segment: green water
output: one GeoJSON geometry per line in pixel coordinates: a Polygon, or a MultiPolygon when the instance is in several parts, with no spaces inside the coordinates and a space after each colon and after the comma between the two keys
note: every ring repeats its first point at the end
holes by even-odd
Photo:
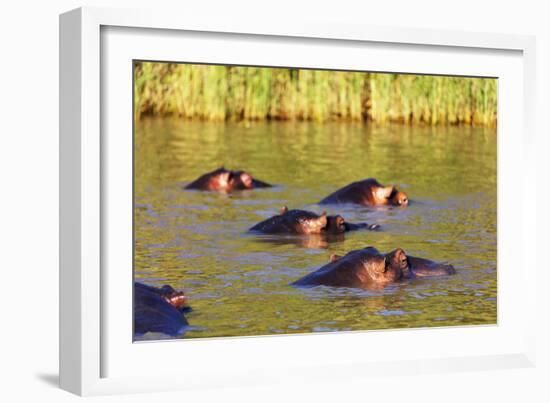
{"type": "MultiPolygon", "coordinates": [[[[186,315],[191,327],[182,337],[189,338],[459,325],[495,324],[497,311],[496,230],[496,133],[492,130],[464,127],[432,128],[397,126],[379,128],[356,124],[269,123],[227,124],[192,122],[170,119],[146,119],[136,123],[135,144],[135,279],[153,285],[169,284],[185,290],[194,311],[186,315]],[[373,291],[324,287],[301,289],[290,287],[289,283],[322,266],[333,253],[341,254],[370,245],[385,253],[400,246],[410,255],[452,263],[458,271],[456,276],[417,279],[373,291]],[[345,240],[328,244],[317,238],[278,238],[248,234],[247,229],[259,221],[274,215],[284,206],[340,214],[350,222],[365,221],[382,225],[381,232],[362,231],[346,234],[345,240]],[[383,184],[394,184],[408,193],[412,205],[401,209],[342,206],[316,206],[316,202],[346,183],[374,176],[383,184]],[[229,169],[245,169],[259,179],[279,186],[237,193],[231,195],[183,190],[183,186],[197,177],[222,165],[229,169]]],[[[162,335],[147,335],[154,340],[162,335]]]]}

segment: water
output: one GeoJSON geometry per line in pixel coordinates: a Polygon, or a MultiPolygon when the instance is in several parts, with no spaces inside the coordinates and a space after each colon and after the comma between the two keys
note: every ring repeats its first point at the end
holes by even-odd
{"type": "Polygon", "coordinates": [[[194,311],[186,315],[192,327],[183,337],[188,338],[460,325],[495,324],[497,311],[496,230],[496,133],[492,130],[473,128],[424,128],[400,126],[376,128],[359,124],[266,123],[228,124],[189,122],[173,119],[145,119],[136,124],[135,147],[135,278],[150,285],[168,284],[186,291],[194,311]],[[289,287],[289,283],[326,264],[331,253],[341,254],[370,245],[385,253],[400,246],[411,255],[453,264],[458,271],[456,276],[415,280],[372,291],[323,287],[304,289],[289,287]],[[275,214],[284,206],[340,214],[350,222],[365,221],[382,225],[381,232],[362,231],[346,234],[345,240],[328,244],[317,238],[277,238],[247,234],[247,228],[275,214]],[[316,206],[316,202],[344,184],[372,176],[385,184],[394,184],[408,193],[412,205],[402,209],[341,206],[316,206]],[[229,195],[183,190],[183,186],[197,177],[222,165],[229,169],[245,169],[259,179],[279,186],[229,195]]]}

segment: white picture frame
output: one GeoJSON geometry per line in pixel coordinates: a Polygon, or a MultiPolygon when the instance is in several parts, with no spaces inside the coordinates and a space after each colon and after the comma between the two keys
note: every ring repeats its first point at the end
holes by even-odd
{"type": "MultiPolygon", "coordinates": [[[[535,320],[524,312],[535,312],[535,286],[526,279],[536,277],[535,252],[527,252],[527,234],[531,234],[529,244],[534,245],[536,216],[533,210],[528,208],[525,190],[520,209],[516,208],[516,222],[503,221],[511,207],[508,198],[512,182],[526,190],[536,189],[534,149],[535,42],[530,36],[374,27],[326,23],[293,25],[281,22],[223,20],[219,21],[147,10],[121,10],[97,8],[80,8],[60,16],[60,383],[62,388],[80,395],[88,395],[258,384],[264,382],[292,382],[297,375],[302,379],[344,379],[351,374],[372,375],[523,367],[534,366],[535,320]],[[129,304],[130,283],[121,293],[120,301],[113,301],[113,284],[131,274],[119,269],[120,278],[111,278],[111,260],[112,242],[120,242],[123,249],[131,245],[131,230],[123,223],[113,230],[109,223],[113,216],[105,211],[126,211],[127,206],[113,206],[114,200],[125,200],[132,178],[128,174],[129,160],[122,158],[121,169],[110,163],[109,151],[127,149],[128,136],[112,134],[114,128],[127,135],[131,115],[114,122],[107,104],[123,111],[132,107],[128,103],[127,80],[106,80],[107,76],[123,70],[129,58],[186,61],[235,63],[231,55],[218,53],[215,60],[199,52],[183,60],[181,54],[171,54],[170,46],[191,32],[194,40],[212,39],[201,44],[215,48],[217,42],[236,40],[262,46],[287,47],[290,59],[300,56],[292,47],[311,50],[314,43],[342,53],[337,63],[345,63],[347,48],[354,48],[354,53],[389,49],[396,54],[382,54],[380,64],[370,66],[371,70],[394,71],[383,67],[407,51],[424,54],[426,59],[410,60],[405,72],[450,74],[459,70],[472,75],[491,75],[492,70],[502,69],[502,90],[517,99],[502,102],[499,86],[499,325],[487,327],[369,332],[353,332],[342,334],[282,336],[133,344],[126,331],[132,322],[116,313],[116,304],[129,304]],[[352,347],[364,342],[395,343],[404,338],[415,340],[462,340],[462,346],[429,348],[427,344],[417,351],[398,351],[383,357],[370,350],[370,356],[317,357],[319,347],[331,351],[343,343],[352,347]],[[509,266],[517,266],[514,254],[506,255],[513,244],[521,257],[521,275],[516,281],[524,297],[518,307],[512,307],[507,298],[506,287],[510,285],[509,266]],[[154,360],[169,355],[176,357],[184,352],[188,371],[177,371],[169,365],[153,365],[154,360]],[[514,150],[521,155],[521,167],[512,172],[504,163],[514,150]],[[134,371],[134,358],[155,368],[155,373],[134,371]],[[139,55],[126,41],[143,34],[139,55]],[[482,61],[474,66],[460,62],[466,53],[482,61]],[[506,112],[519,104],[523,112],[508,120],[506,112]],[[156,42],[155,53],[146,53],[156,42]],[[284,355],[287,349],[301,354],[284,355]],[[434,61],[433,67],[426,67],[426,60],[434,61]],[[114,194],[119,188],[126,193],[114,194]],[[497,66],[494,57],[503,62],[497,66]]],[[[278,63],[259,50],[245,56],[241,50],[240,57],[260,65],[293,65],[282,60],[278,63]]],[[[309,61],[313,67],[327,67],[312,51],[309,61]]],[[[128,65],[128,78],[131,82],[131,70],[128,65]]]]}

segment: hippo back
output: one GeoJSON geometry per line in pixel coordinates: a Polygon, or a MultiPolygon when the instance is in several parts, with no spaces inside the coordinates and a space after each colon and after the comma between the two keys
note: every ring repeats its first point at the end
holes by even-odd
{"type": "Polygon", "coordinates": [[[250,228],[250,231],[254,231],[272,234],[285,234],[283,233],[294,234],[321,233],[322,229],[326,226],[326,216],[320,216],[315,213],[308,211],[298,209],[285,211],[282,214],[274,216],[259,223],[250,228]]]}
{"type": "Polygon", "coordinates": [[[351,183],[336,191],[320,201],[320,204],[326,204],[349,203],[365,205],[374,205],[378,204],[374,194],[377,189],[384,188],[376,179],[370,178],[364,180],[351,183]]]}
{"type": "Polygon", "coordinates": [[[343,256],[336,259],[317,270],[290,284],[294,286],[309,286],[324,285],[338,287],[346,287],[361,288],[368,287],[373,281],[366,272],[364,266],[364,262],[374,258],[380,258],[381,256],[377,249],[371,247],[352,251],[343,256]]]}

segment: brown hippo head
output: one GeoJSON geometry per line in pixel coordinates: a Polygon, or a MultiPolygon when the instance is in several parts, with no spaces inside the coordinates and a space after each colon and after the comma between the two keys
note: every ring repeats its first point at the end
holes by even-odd
{"type": "Polygon", "coordinates": [[[373,247],[365,247],[367,248],[350,251],[345,256],[331,255],[329,263],[299,279],[291,284],[297,286],[313,286],[322,285],[338,287],[348,287],[368,289],[380,289],[391,283],[398,282],[404,275],[408,276],[408,262],[407,257],[402,249],[397,249],[387,254],[383,254],[373,247]]]}
{"type": "Polygon", "coordinates": [[[209,187],[215,190],[230,192],[234,190],[244,190],[253,188],[253,180],[251,175],[243,171],[232,171],[222,168],[214,173],[210,179],[211,183],[209,187]]]}
{"type": "MultiPolygon", "coordinates": [[[[329,218],[324,210],[320,216],[314,213],[301,210],[289,210],[287,206],[280,209],[280,213],[279,217],[285,217],[289,219],[283,223],[282,228],[276,228],[278,229],[287,229],[292,228],[292,233],[305,234],[303,235],[321,234],[327,227],[329,218]]],[[[268,225],[271,224],[276,227],[275,222],[270,219],[268,220],[268,225]]],[[[258,226],[262,227],[263,222],[252,228],[253,229],[259,229],[258,226]]]]}
{"type": "Polygon", "coordinates": [[[253,178],[249,173],[242,171],[236,171],[228,170],[222,167],[213,171],[203,175],[185,187],[187,189],[192,189],[223,192],[229,193],[235,190],[244,190],[265,187],[271,187],[271,185],[267,183],[253,178]]]}
{"type": "Polygon", "coordinates": [[[418,276],[433,276],[454,274],[456,270],[450,265],[442,265],[425,259],[408,256],[403,249],[399,248],[386,254],[382,254],[375,247],[367,247],[363,249],[350,251],[345,256],[331,255],[329,263],[292,283],[295,286],[316,286],[321,285],[339,287],[348,287],[368,289],[381,289],[392,283],[398,282],[402,279],[408,279],[418,276]]]}
{"type": "Polygon", "coordinates": [[[230,171],[229,180],[230,190],[241,190],[252,189],[254,186],[254,182],[252,176],[246,172],[242,171],[230,171]]]}
{"type": "Polygon", "coordinates": [[[177,309],[181,309],[187,305],[187,298],[182,291],[177,291],[172,287],[168,285],[165,285],[160,288],[160,294],[164,299],[164,300],[177,309]]]}
{"type": "Polygon", "coordinates": [[[214,190],[225,191],[229,190],[229,186],[231,171],[228,171],[223,168],[221,168],[209,174],[209,177],[204,176],[200,178],[197,182],[201,180],[205,181],[204,188],[208,190],[214,190]]]}
{"type": "Polygon", "coordinates": [[[327,225],[327,215],[325,210],[320,216],[316,217],[308,218],[304,218],[299,220],[299,224],[302,229],[302,234],[320,234],[327,225]]]}
{"type": "Polygon", "coordinates": [[[384,283],[397,281],[405,275],[408,270],[407,256],[402,249],[399,248],[385,255],[375,254],[364,262],[367,272],[374,281],[378,283],[384,283]]]}
{"type": "Polygon", "coordinates": [[[325,229],[327,233],[333,234],[337,234],[346,232],[347,229],[345,219],[339,215],[335,215],[337,216],[328,216],[327,219],[327,224],[325,229]]]}
{"type": "Polygon", "coordinates": [[[391,204],[397,206],[406,206],[409,204],[409,200],[405,192],[400,191],[396,191],[395,188],[389,199],[391,204]]]}
{"type": "Polygon", "coordinates": [[[408,278],[412,277],[411,269],[409,263],[408,257],[403,249],[399,248],[387,254],[386,255],[386,262],[391,266],[402,272],[401,277],[404,278],[408,278]]]}
{"type": "Polygon", "coordinates": [[[379,205],[390,204],[396,206],[408,206],[408,198],[405,192],[399,191],[393,186],[380,186],[373,189],[374,202],[379,205]]]}

